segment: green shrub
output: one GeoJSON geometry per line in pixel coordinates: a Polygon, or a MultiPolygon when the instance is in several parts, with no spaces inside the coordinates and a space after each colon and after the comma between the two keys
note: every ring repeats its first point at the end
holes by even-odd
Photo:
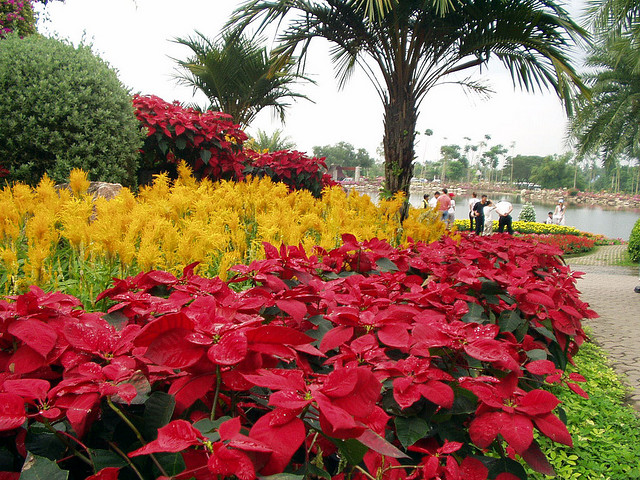
{"type": "Polygon", "coordinates": [[[8,171],[9,181],[21,181],[33,185],[46,173],[56,182],[65,182],[72,168],[80,168],[89,173],[90,179],[134,185],[142,138],[129,94],[119,81],[115,71],[93,54],[89,46],[75,47],[65,42],[34,35],[21,39],[15,33],[0,42],[0,170],[8,171]]]}
{"type": "Polygon", "coordinates": [[[640,261],[640,218],[635,224],[631,232],[629,241],[628,246],[628,251],[630,259],[634,262],[640,261]]]}
{"type": "Polygon", "coordinates": [[[528,202],[523,205],[523,206],[518,218],[519,221],[530,222],[536,222],[536,215],[535,210],[532,203],[528,202]]]}

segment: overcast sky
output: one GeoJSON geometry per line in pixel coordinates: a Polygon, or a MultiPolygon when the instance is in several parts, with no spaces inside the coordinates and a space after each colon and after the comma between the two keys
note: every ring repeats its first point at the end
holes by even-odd
{"type": "MultiPolygon", "coordinates": [[[[49,4],[39,23],[39,30],[46,34],[56,34],[77,44],[82,38],[94,45],[94,51],[116,69],[123,84],[134,92],[157,95],[167,101],[193,101],[192,89],[177,85],[174,79],[175,63],[172,58],[186,58],[191,50],[170,41],[175,38],[190,36],[197,30],[210,37],[216,37],[233,10],[244,2],[237,0],[108,0],[68,0],[49,4]]],[[[515,90],[507,72],[498,64],[475,74],[474,78],[489,84],[495,92],[488,100],[464,92],[458,85],[444,85],[432,89],[421,105],[417,131],[433,130],[433,137],[419,136],[416,148],[417,161],[437,159],[441,145],[455,143],[464,145],[468,136],[475,144],[487,134],[491,136],[490,145],[501,144],[508,148],[515,144],[510,153],[530,155],[561,154],[569,149],[565,143],[566,119],[563,108],[555,94],[550,92],[533,94],[515,90]]],[[[260,129],[270,133],[279,128],[295,142],[299,150],[312,153],[312,147],[346,141],[358,148],[366,148],[373,157],[382,140],[383,120],[381,103],[374,89],[363,75],[355,74],[343,90],[339,91],[326,45],[318,43],[312,52],[307,73],[317,84],[304,84],[296,88],[316,103],[300,100],[293,104],[283,125],[269,112],[262,112],[246,132],[250,135],[260,129]]],[[[571,12],[580,12],[580,0],[573,0],[571,12]]]]}

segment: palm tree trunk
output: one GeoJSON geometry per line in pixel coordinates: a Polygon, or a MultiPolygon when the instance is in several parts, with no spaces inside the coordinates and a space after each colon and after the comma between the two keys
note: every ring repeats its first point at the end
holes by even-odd
{"type": "MultiPolygon", "coordinates": [[[[389,89],[389,97],[384,106],[384,135],[383,142],[385,157],[385,188],[391,193],[404,192],[408,202],[410,181],[413,175],[413,163],[415,158],[414,147],[415,131],[417,120],[416,100],[412,92],[407,92],[405,85],[396,89],[389,89]]],[[[404,220],[406,212],[402,212],[404,220]]]]}

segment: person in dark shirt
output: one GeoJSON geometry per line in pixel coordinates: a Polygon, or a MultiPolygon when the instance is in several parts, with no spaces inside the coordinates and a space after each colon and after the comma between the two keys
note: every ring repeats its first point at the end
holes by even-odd
{"type": "Polygon", "coordinates": [[[487,195],[482,195],[480,201],[475,203],[473,207],[474,216],[476,221],[475,222],[475,235],[481,235],[484,229],[484,224],[485,220],[484,213],[484,208],[487,202],[487,195]]]}

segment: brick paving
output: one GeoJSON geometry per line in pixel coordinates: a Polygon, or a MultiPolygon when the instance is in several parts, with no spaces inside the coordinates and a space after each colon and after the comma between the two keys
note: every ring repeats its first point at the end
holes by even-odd
{"type": "Polygon", "coordinates": [[[633,407],[640,411],[640,337],[640,294],[634,292],[634,287],[640,284],[638,267],[622,267],[613,265],[622,257],[627,245],[601,246],[595,253],[585,256],[567,259],[567,263],[576,271],[586,273],[577,283],[578,290],[582,293],[581,298],[588,303],[601,317],[583,322],[591,328],[593,340],[605,350],[613,367],[630,389],[628,400],[633,407]]]}

